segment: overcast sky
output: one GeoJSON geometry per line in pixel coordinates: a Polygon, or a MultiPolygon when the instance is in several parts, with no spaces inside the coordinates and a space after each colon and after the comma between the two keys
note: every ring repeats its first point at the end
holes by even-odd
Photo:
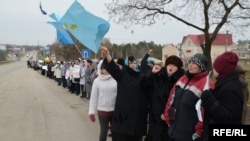
{"type": "MultiPolygon", "coordinates": [[[[49,21],[54,21],[48,16],[42,14],[39,8],[39,2],[41,1],[44,10],[49,14],[56,13],[62,16],[74,1],[75,0],[1,0],[0,3],[1,6],[0,11],[0,44],[28,45],[40,45],[45,46],[53,43],[56,39],[56,32],[55,28],[51,25],[46,23],[49,21]]],[[[109,38],[111,42],[119,44],[124,43],[137,43],[140,41],[145,41],[149,42],[152,41],[158,44],[166,44],[171,43],[176,44],[181,42],[183,36],[190,34],[200,34],[200,32],[179,22],[173,20],[170,22],[168,22],[164,25],[161,23],[148,27],[135,26],[133,30],[134,32],[132,35],[131,30],[126,30],[123,26],[110,22],[110,29],[104,38],[109,38]]],[[[104,4],[111,0],[78,0],[85,8],[88,11],[92,13],[97,16],[101,17],[108,20],[108,16],[106,13],[107,11],[104,4]]],[[[244,38],[250,39],[249,36],[244,38]]]]}

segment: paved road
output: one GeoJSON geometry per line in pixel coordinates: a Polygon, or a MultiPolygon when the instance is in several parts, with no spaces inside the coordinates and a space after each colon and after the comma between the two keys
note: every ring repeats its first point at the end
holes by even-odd
{"type": "MultiPolygon", "coordinates": [[[[27,57],[22,60],[12,63],[0,65],[0,140],[3,141],[98,141],[99,125],[97,121],[94,123],[90,122],[88,118],[88,101],[69,93],[68,90],[58,86],[55,81],[41,75],[38,71],[34,71],[33,69],[27,68],[26,63],[27,57]]],[[[107,140],[111,140],[109,136],[107,140]]]]}

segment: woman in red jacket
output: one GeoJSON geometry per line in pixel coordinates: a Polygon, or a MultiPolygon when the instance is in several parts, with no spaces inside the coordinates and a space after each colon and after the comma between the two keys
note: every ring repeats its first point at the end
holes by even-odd
{"type": "MultiPolygon", "coordinates": [[[[202,54],[197,53],[190,59],[188,67],[188,71],[186,71],[185,75],[180,78],[173,87],[170,93],[165,109],[164,116],[161,118],[165,120],[169,127],[168,134],[174,141],[192,141],[202,136],[202,132],[203,124],[202,125],[203,120],[202,111],[203,111],[200,103],[200,98],[207,81],[208,72],[206,71],[206,67],[208,63],[207,58],[202,54]]],[[[214,83],[210,80],[208,82],[210,88],[214,88],[214,83]]]]}

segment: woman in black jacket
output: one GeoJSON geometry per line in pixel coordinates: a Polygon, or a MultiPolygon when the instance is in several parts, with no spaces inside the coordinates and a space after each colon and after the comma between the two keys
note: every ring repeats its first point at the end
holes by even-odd
{"type": "Polygon", "coordinates": [[[238,125],[242,124],[243,99],[243,92],[241,84],[239,78],[239,73],[235,70],[238,62],[238,57],[235,53],[227,51],[229,52],[225,52],[216,58],[213,65],[214,70],[214,74],[216,78],[215,89],[211,92],[207,90],[201,95],[202,105],[205,109],[204,129],[203,136],[203,141],[207,141],[212,139],[208,139],[208,125],[228,124],[232,125],[233,124],[238,124],[238,125]]]}
{"type": "Polygon", "coordinates": [[[137,69],[137,62],[133,56],[128,57],[126,62],[123,68],[121,70],[119,67],[114,61],[110,55],[108,49],[102,45],[101,50],[106,54],[106,58],[103,60],[103,64],[107,66],[107,70],[111,75],[117,82],[117,94],[114,112],[114,115],[111,128],[112,136],[112,141],[142,141],[142,136],[146,135],[147,127],[147,117],[148,113],[147,106],[147,101],[142,82],[143,82],[144,76],[145,73],[141,72],[137,69]]]}
{"type": "Polygon", "coordinates": [[[168,127],[166,123],[161,119],[161,115],[164,111],[167,100],[171,89],[176,82],[184,73],[183,64],[182,60],[178,57],[174,55],[170,56],[166,59],[164,67],[159,66],[156,62],[155,64],[147,77],[148,84],[149,84],[148,88],[151,89],[149,96],[150,97],[150,101],[149,122],[149,130],[147,135],[145,141],[170,141],[168,134],[168,127]]]}

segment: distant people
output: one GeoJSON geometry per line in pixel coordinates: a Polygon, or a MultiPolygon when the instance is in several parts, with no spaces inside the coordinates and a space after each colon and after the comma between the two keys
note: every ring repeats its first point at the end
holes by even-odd
{"type": "Polygon", "coordinates": [[[236,71],[238,60],[238,56],[234,52],[226,51],[217,57],[214,61],[213,65],[213,69],[214,75],[216,79],[215,88],[213,91],[208,90],[204,91],[204,92],[201,96],[202,105],[205,109],[204,131],[203,140],[208,141],[208,132],[209,134],[208,127],[209,125],[218,124],[222,125],[225,124],[238,124],[238,125],[242,124],[243,101],[243,89],[240,82],[239,77],[239,72],[236,71]]]}
{"type": "Polygon", "coordinates": [[[149,119],[149,129],[145,141],[170,141],[170,139],[168,135],[168,127],[166,123],[161,118],[161,114],[165,112],[164,111],[166,104],[170,91],[179,78],[184,75],[183,63],[181,59],[177,56],[173,55],[168,57],[165,61],[165,63],[164,67],[161,67],[161,64],[155,63],[152,69],[147,76],[148,89],[151,89],[152,93],[149,93],[150,104],[149,119]]]}
{"type": "Polygon", "coordinates": [[[85,80],[85,75],[87,67],[86,64],[85,60],[82,60],[80,64],[81,65],[80,76],[80,84],[81,94],[81,98],[86,98],[86,94],[85,85],[86,81],[85,80]]]}
{"type": "Polygon", "coordinates": [[[27,67],[30,68],[31,68],[31,59],[28,59],[27,62],[27,67]]]}
{"type": "MultiPolygon", "coordinates": [[[[188,69],[185,73],[176,83],[171,90],[165,109],[164,116],[162,116],[162,119],[165,120],[169,127],[168,131],[168,135],[175,141],[191,141],[195,140],[200,139],[202,135],[203,123],[203,118],[202,114],[203,110],[199,101],[205,87],[207,83],[207,79],[208,73],[206,69],[208,62],[207,58],[203,54],[197,53],[191,57],[188,65],[188,69]]],[[[213,89],[215,84],[208,78],[208,88],[213,89]]]]}
{"type": "Polygon", "coordinates": [[[115,101],[116,101],[117,89],[117,83],[107,71],[105,65],[100,61],[97,67],[98,73],[98,77],[94,80],[92,88],[90,100],[89,105],[89,117],[92,122],[95,122],[95,114],[98,114],[100,126],[100,130],[99,141],[106,141],[107,139],[107,135],[109,126],[111,123],[113,117],[115,101]]]}
{"type": "MultiPolygon", "coordinates": [[[[44,75],[45,75],[47,68],[47,64],[46,66],[45,62],[42,62],[40,63],[41,67],[40,66],[41,74],[44,75]]],[[[38,63],[40,62],[36,61],[34,65],[34,70],[38,70],[39,68],[38,67],[38,63]]]]}
{"type": "Polygon", "coordinates": [[[52,67],[51,69],[52,73],[52,78],[56,81],[57,81],[56,78],[56,73],[55,72],[57,64],[56,62],[52,67]]]}
{"type": "Polygon", "coordinates": [[[239,80],[240,80],[243,91],[243,109],[242,118],[242,122],[243,124],[247,124],[246,118],[247,114],[248,106],[249,95],[248,82],[246,79],[246,72],[239,64],[238,66],[237,64],[236,71],[239,72],[239,80]]]}
{"type": "Polygon", "coordinates": [[[107,47],[103,46],[101,48],[102,52],[107,56],[103,61],[103,64],[107,66],[107,70],[111,75],[117,82],[117,95],[115,105],[114,117],[113,117],[111,129],[112,133],[112,141],[142,141],[142,136],[146,135],[147,127],[147,117],[148,113],[147,108],[148,108],[147,104],[147,100],[144,91],[143,82],[144,78],[139,71],[137,67],[137,63],[135,57],[131,56],[125,59],[125,65],[121,70],[116,63],[112,58],[107,47]]]}
{"type": "Polygon", "coordinates": [[[47,65],[48,70],[47,71],[47,77],[52,78],[53,78],[53,74],[52,69],[53,65],[54,65],[52,61],[50,61],[47,65]]]}
{"type": "Polygon", "coordinates": [[[56,79],[56,80],[58,84],[58,86],[61,86],[62,79],[61,81],[62,77],[62,73],[61,70],[62,72],[61,61],[57,61],[56,65],[55,66],[55,73],[54,71],[56,79]]]}
{"type": "Polygon", "coordinates": [[[72,82],[73,84],[74,82],[75,91],[74,91],[77,96],[81,95],[80,94],[80,77],[81,69],[80,62],[81,60],[80,59],[76,59],[74,65],[72,72],[73,77],[72,82]]]}
{"type": "Polygon", "coordinates": [[[68,60],[66,66],[65,65],[66,69],[65,78],[67,82],[67,87],[70,91],[71,82],[70,81],[70,72],[71,60],[68,60]]]}
{"type": "Polygon", "coordinates": [[[87,97],[85,98],[90,99],[92,86],[93,80],[92,74],[96,71],[95,70],[93,67],[93,61],[89,59],[87,61],[87,68],[85,72],[85,88],[87,96],[87,97]]]}
{"type": "Polygon", "coordinates": [[[62,70],[61,68],[62,78],[62,80],[61,78],[62,82],[62,87],[65,88],[67,87],[67,80],[65,76],[66,76],[67,62],[65,61],[63,61],[61,66],[62,70]]]}
{"type": "Polygon", "coordinates": [[[73,70],[75,63],[75,61],[71,61],[70,63],[71,63],[69,70],[69,74],[70,78],[69,76],[70,82],[70,86],[69,90],[72,94],[75,93],[75,83],[73,83],[73,70]]]}

